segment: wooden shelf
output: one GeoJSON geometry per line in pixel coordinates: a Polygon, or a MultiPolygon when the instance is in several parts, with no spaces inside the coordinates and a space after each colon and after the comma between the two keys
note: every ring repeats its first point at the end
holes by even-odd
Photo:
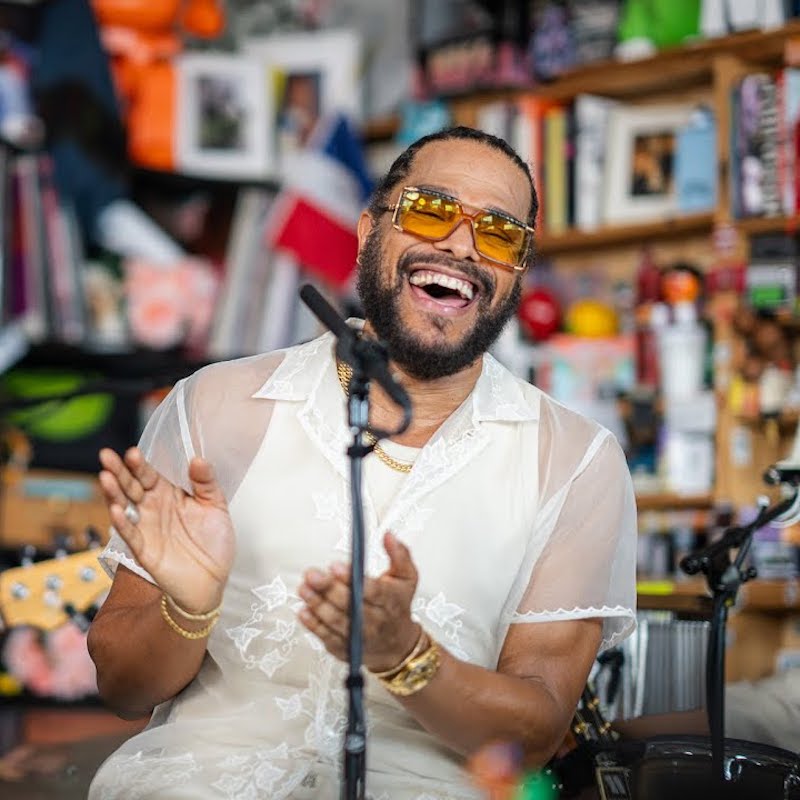
{"type": "Polygon", "coordinates": [[[366,143],[385,141],[392,139],[396,134],[400,126],[400,120],[397,115],[390,116],[368,120],[362,128],[362,137],[366,143]]]}
{"type": "Polygon", "coordinates": [[[667,493],[660,493],[656,494],[641,494],[636,497],[638,511],[652,511],[694,509],[707,509],[712,507],[713,499],[711,495],[690,496],[667,493]]]}
{"type": "MultiPolygon", "coordinates": [[[[650,610],[672,610],[678,612],[701,613],[710,608],[711,599],[704,578],[693,577],[688,579],[674,582],[669,581],[641,582],[637,588],[638,608],[650,610]]],[[[769,612],[776,613],[800,610],[800,580],[778,580],[756,579],[744,584],[740,590],[736,610],[769,612]]]]}
{"type": "Polygon", "coordinates": [[[757,579],[747,583],[741,588],[739,598],[739,607],[748,610],[773,611],[800,610],[800,580],[773,580],[757,579]]]}
{"type": "Polygon", "coordinates": [[[629,244],[636,245],[644,241],[656,239],[660,240],[694,234],[710,233],[713,227],[714,215],[710,212],[658,220],[651,222],[626,225],[604,226],[592,231],[572,229],[560,234],[543,233],[535,238],[537,254],[548,255],[629,244]]]}
{"type": "Polygon", "coordinates": [[[774,217],[758,217],[734,220],[730,221],[738,230],[747,235],[756,235],[766,233],[796,233],[800,227],[800,217],[793,217],[778,216],[774,217]]]}
{"type": "Polygon", "coordinates": [[[800,34],[800,22],[792,21],[785,26],[773,31],[749,31],[715,39],[710,39],[663,50],[651,57],[629,62],[610,60],[587,64],[561,75],[552,83],[534,87],[538,95],[555,99],[568,99],[579,93],[592,93],[619,98],[651,95],[660,91],[674,91],[710,83],[716,58],[725,54],[732,54],[746,62],[763,65],[778,64],[783,60],[785,41],[800,34]]]}

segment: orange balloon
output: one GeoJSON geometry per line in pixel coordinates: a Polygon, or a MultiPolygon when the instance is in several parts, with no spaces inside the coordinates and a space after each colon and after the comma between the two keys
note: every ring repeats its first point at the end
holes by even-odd
{"type": "Polygon", "coordinates": [[[181,23],[188,32],[203,38],[213,38],[220,35],[223,31],[225,26],[225,19],[222,7],[216,0],[189,0],[183,11],[181,18],[181,23]]]}
{"type": "Polygon", "coordinates": [[[183,0],[92,0],[93,9],[101,25],[128,27],[135,29],[158,32],[171,29],[177,20],[181,6],[183,0]]]}

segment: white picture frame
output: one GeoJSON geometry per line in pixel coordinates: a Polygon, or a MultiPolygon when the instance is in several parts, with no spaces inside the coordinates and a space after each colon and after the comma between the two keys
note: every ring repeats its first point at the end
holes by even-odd
{"type": "Polygon", "coordinates": [[[318,120],[335,113],[345,113],[356,125],[363,119],[363,106],[361,72],[361,38],[354,29],[332,29],[323,31],[287,33],[247,39],[242,44],[242,52],[260,63],[268,75],[275,99],[275,106],[271,123],[274,129],[278,157],[305,146],[318,120]],[[291,85],[297,90],[296,101],[291,98],[291,85]]]}
{"type": "Polygon", "coordinates": [[[674,173],[675,146],[678,132],[688,124],[692,111],[692,105],[648,106],[633,106],[625,105],[611,109],[607,133],[607,157],[605,167],[605,195],[603,217],[606,224],[622,224],[652,221],[676,215],[678,210],[674,173]]]}
{"type": "Polygon", "coordinates": [[[274,99],[271,84],[263,67],[257,59],[226,53],[198,53],[184,53],[176,59],[177,84],[175,140],[176,167],[180,172],[201,177],[259,181],[274,177],[277,167],[272,121],[274,117],[274,99]]]}

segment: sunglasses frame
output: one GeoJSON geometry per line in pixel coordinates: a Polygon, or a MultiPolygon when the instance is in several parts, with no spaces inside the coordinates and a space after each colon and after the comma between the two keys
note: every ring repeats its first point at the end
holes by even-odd
{"type": "Polygon", "coordinates": [[[488,214],[494,215],[520,226],[526,233],[525,249],[527,252],[530,238],[536,229],[507,214],[493,209],[480,209],[473,214],[469,214],[465,212],[463,205],[459,199],[443,192],[411,186],[406,186],[402,188],[397,202],[384,207],[388,211],[392,211],[392,225],[397,230],[428,241],[443,241],[449,237],[465,219],[469,220],[473,238],[473,243],[477,252],[484,258],[498,265],[514,271],[524,273],[528,268],[529,264],[511,264],[486,255],[478,249],[475,226],[477,220],[480,216],[488,214]],[[437,197],[451,201],[457,205],[460,213],[460,219],[446,235],[439,237],[425,237],[406,230],[399,224],[398,219],[401,209],[401,199],[406,192],[416,192],[437,197]]]}

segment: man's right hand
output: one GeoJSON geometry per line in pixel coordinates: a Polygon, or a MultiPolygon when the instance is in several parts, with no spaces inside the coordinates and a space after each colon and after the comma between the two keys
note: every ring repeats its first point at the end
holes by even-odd
{"type": "Polygon", "coordinates": [[[169,482],[148,463],[138,448],[130,448],[122,458],[112,449],[102,449],[99,455],[103,469],[98,475],[113,524],[139,563],[180,607],[191,613],[204,613],[218,607],[233,562],[235,543],[235,535],[227,504],[209,463],[200,457],[191,460],[188,473],[192,488],[192,495],[169,482]]]}

